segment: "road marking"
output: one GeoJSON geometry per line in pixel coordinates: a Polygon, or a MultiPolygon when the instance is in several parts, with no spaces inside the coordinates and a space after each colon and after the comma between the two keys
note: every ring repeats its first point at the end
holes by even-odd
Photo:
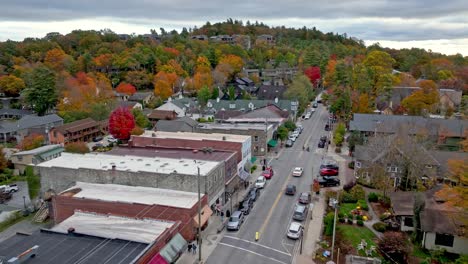
{"type": "Polygon", "coordinates": [[[269,212],[264,222],[259,231],[260,233],[260,240],[263,236],[263,232],[271,217],[275,208],[277,205],[280,199],[283,194],[283,190],[285,189],[288,182],[289,175],[288,177],[287,175],[286,180],[279,192],[277,197],[269,212]]]}
{"type": "Polygon", "coordinates": [[[278,250],[274,248],[269,247],[258,243],[243,239],[237,238],[238,237],[227,236],[223,236],[226,238],[230,238],[236,240],[238,240],[246,242],[250,244],[253,244],[258,246],[263,247],[267,249],[272,250],[285,255],[290,256],[292,256],[288,253],[286,253],[282,251],[278,250]]]}
{"type": "Polygon", "coordinates": [[[276,262],[284,264],[288,264],[288,263],[280,261],[270,257],[260,254],[256,252],[239,247],[227,244],[221,242],[218,244],[223,245],[229,247],[230,247],[244,251],[258,256],[263,257],[276,262]]]}

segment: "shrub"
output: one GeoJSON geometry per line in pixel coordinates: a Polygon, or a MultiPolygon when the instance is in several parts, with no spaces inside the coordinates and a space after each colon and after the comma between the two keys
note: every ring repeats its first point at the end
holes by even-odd
{"type": "Polygon", "coordinates": [[[365,225],[364,224],[363,220],[357,220],[357,225],[361,226],[365,225]]]}
{"type": "Polygon", "coordinates": [[[357,202],[357,198],[356,200],[353,195],[347,192],[342,193],[341,202],[346,203],[353,203],[357,202]]]}
{"type": "Polygon", "coordinates": [[[382,206],[388,208],[390,207],[391,203],[391,201],[389,197],[380,197],[379,201],[382,206]]]}
{"type": "Polygon", "coordinates": [[[365,200],[365,193],[364,189],[360,186],[355,186],[348,192],[353,195],[353,197],[357,200],[365,200]]]}
{"type": "Polygon", "coordinates": [[[363,216],[361,215],[356,215],[356,220],[359,220],[357,221],[362,220],[363,220],[363,216]]]}
{"type": "Polygon", "coordinates": [[[340,218],[338,219],[340,223],[345,223],[345,219],[344,218],[340,218]]]}
{"type": "Polygon", "coordinates": [[[377,202],[379,199],[379,195],[376,193],[372,192],[370,193],[369,193],[368,197],[368,201],[371,202],[377,202]]]}
{"type": "Polygon", "coordinates": [[[369,209],[369,207],[365,200],[358,200],[357,205],[361,207],[362,210],[368,211],[369,209]]]}
{"type": "Polygon", "coordinates": [[[356,183],[357,182],[353,181],[351,182],[350,182],[344,185],[343,189],[347,192],[353,188],[356,184],[356,183]]]}
{"type": "Polygon", "coordinates": [[[91,151],[85,142],[72,142],[65,145],[65,152],[76,153],[83,154],[88,153],[91,151]]]}
{"type": "Polygon", "coordinates": [[[336,147],[335,150],[336,153],[341,153],[341,147],[336,147]]]}
{"type": "Polygon", "coordinates": [[[382,221],[387,219],[392,215],[388,212],[386,212],[384,213],[379,216],[380,221],[381,220],[382,221]]]}
{"type": "Polygon", "coordinates": [[[348,168],[353,169],[354,169],[355,165],[354,161],[348,163],[348,168]]]}
{"type": "Polygon", "coordinates": [[[329,212],[324,219],[325,229],[325,235],[330,236],[333,234],[334,215],[334,213],[333,212],[329,212]]]}
{"type": "Polygon", "coordinates": [[[393,262],[402,263],[406,263],[409,248],[407,239],[404,233],[396,232],[385,232],[383,236],[378,243],[378,247],[381,252],[384,252],[384,255],[393,260],[393,262]]]}
{"type": "Polygon", "coordinates": [[[351,225],[353,224],[353,219],[352,218],[348,218],[348,224],[352,224],[351,225]]]}
{"type": "Polygon", "coordinates": [[[381,222],[376,222],[378,223],[374,223],[372,227],[375,228],[373,229],[379,232],[383,232],[382,233],[386,231],[387,227],[387,225],[385,223],[381,222]]]}
{"type": "Polygon", "coordinates": [[[252,174],[257,168],[257,165],[253,165],[250,170],[252,174]]]}
{"type": "Polygon", "coordinates": [[[344,213],[343,212],[339,212],[338,215],[339,218],[344,218],[344,213]]]}

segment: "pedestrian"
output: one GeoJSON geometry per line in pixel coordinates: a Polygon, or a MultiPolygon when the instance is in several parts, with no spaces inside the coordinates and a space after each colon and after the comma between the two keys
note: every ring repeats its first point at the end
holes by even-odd
{"type": "Polygon", "coordinates": [[[197,247],[198,246],[194,243],[192,247],[193,249],[193,254],[196,254],[197,247]]]}
{"type": "Polygon", "coordinates": [[[188,252],[191,253],[192,249],[192,242],[189,242],[188,247],[188,252]]]}
{"type": "Polygon", "coordinates": [[[224,213],[222,210],[220,214],[221,218],[221,221],[224,222],[224,213]]]}

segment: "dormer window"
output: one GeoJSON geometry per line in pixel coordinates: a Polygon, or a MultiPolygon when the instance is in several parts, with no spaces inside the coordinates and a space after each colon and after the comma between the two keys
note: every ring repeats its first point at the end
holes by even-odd
{"type": "Polygon", "coordinates": [[[207,107],[211,108],[212,107],[212,103],[210,102],[208,102],[207,105],[207,107]]]}
{"type": "Polygon", "coordinates": [[[231,109],[235,109],[236,107],[236,105],[234,104],[229,104],[229,108],[231,109]]]}

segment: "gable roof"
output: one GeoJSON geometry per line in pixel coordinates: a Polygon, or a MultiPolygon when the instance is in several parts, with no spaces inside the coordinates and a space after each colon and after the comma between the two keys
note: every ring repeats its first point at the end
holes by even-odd
{"type": "Polygon", "coordinates": [[[52,114],[43,116],[31,115],[27,115],[23,117],[17,121],[13,123],[3,124],[5,125],[0,126],[0,133],[8,133],[20,130],[32,128],[41,126],[48,125],[59,122],[63,122],[62,118],[55,114],[52,114]]]}
{"type": "Polygon", "coordinates": [[[120,101],[119,103],[119,107],[132,108],[136,106],[136,105],[140,103],[133,101],[120,101]]]}
{"type": "Polygon", "coordinates": [[[434,151],[429,151],[430,155],[436,159],[440,165],[440,175],[445,177],[448,173],[448,161],[451,160],[465,160],[465,163],[468,164],[468,153],[466,152],[445,151],[442,151],[436,150],[434,151]]]}
{"type": "Polygon", "coordinates": [[[217,112],[223,110],[242,110],[246,111],[263,107],[270,105],[274,105],[281,109],[287,111],[289,114],[297,109],[297,101],[285,100],[233,100],[235,101],[229,100],[218,100],[220,101],[210,99],[207,104],[207,108],[212,108],[217,112]]]}
{"type": "Polygon", "coordinates": [[[186,118],[182,118],[174,120],[161,120],[156,123],[155,128],[156,131],[173,132],[194,132],[194,128],[198,125],[198,122],[188,117],[184,117],[186,118]]]}
{"type": "Polygon", "coordinates": [[[217,119],[224,120],[234,117],[236,117],[243,114],[244,112],[237,110],[221,110],[217,112],[216,112],[214,116],[216,120],[217,119]]]}
{"type": "Polygon", "coordinates": [[[154,109],[156,110],[152,110],[150,114],[147,115],[148,118],[152,119],[167,120],[171,120],[176,118],[177,117],[177,113],[175,111],[167,110],[162,110],[154,109]]]}
{"type": "Polygon", "coordinates": [[[283,96],[286,90],[286,86],[263,85],[262,85],[258,90],[257,93],[257,98],[264,100],[273,100],[276,98],[282,99],[284,98],[283,96]]]}
{"type": "Polygon", "coordinates": [[[142,101],[149,97],[153,95],[153,92],[137,92],[128,98],[129,101],[142,101]]]}
{"type": "Polygon", "coordinates": [[[66,134],[67,132],[72,133],[88,128],[89,128],[99,125],[96,121],[91,118],[84,118],[86,119],[79,120],[69,123],[53,128],[63,134],[66,134]]]}
{"type": "Polygon", "coordinates": [[[405,192],[399,191],[397,192],[391,192],[389,196],[390,196],[392,208],[394,212],[394,215],[399,216],[413,216],[414,214],[414,208],[415,192],[405,192]]]}

